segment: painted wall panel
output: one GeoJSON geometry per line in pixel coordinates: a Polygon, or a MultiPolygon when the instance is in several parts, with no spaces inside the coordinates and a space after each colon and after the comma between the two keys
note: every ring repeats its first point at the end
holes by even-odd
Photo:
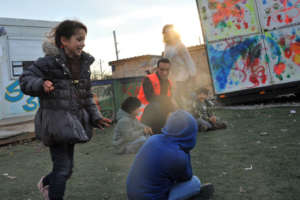
{"type": "Polygon", "coordinates": [[[23,94],[20,88],[18,79],[16,76],[13,80],[11,74],[11,67],[12,61],[35,60],[39,57],[43,55],[41,46],[42,44],[42,40],[36,39],[9,39],[6,34],[5,34],[0,37],[0,44],[2,55],[0,55],[0,91],[0,120],[4,118],[14,117],[21,116],[29,115],[33,115],[39,106],[38,98],[31,97],[23,94]]]}
{"type": "Polygon", "coordinates": [[[300,22],[300,0],[256,0],[260,18],[261,25],[264,30],[270,30],[282,27],[288,25],[292,25],[300,22]]]}
{"type": "Polygon", "coordinates": [[[3,87],[3,83],[4,85],[3,79],[2,77],[4,64],[3,63],[5,59],[5,37],[3,36],[1,36],[2,35],[1,32],[1,28],[0,26],[0,118],[1,120],[4,116],[2,115],[4,115],[3,110],[3,104],[1,102],[3,102],[4,92],[3,87]]]}
{"type": "Polygon", "coordinates": [[[212,41],[239,36],[246,35],[254,33],[258,33],[260,31],[258,22],[258,18],[256,13],[255,2],[254,0],[198,0],[198,6],[203,28],[207,40],[212,41]]]}
{"type": "Polygon", "coordinates": [[[231,39],[214,43],[207,44],[208,55],[216,94],[224,93],[229,92],[257,87],[265,86],[270,84],[270,74],[267,66],[265,48],[264,49],[263,37],[259,35],[255,35],[247,37],[231,39]]]}
{"type": "Polygon", "coordinates": [[[39,106],[39,102],[37,97],[33,97],[25,95],[23,93],[20,89],[19,81],[17,80],[13,80],[15,81],[10,82],[10,84],[5,87],[4,102],[3,101],[4,109],[4,114],[5,118],[10,117],[24,115],[31,115],[35,113],[39,106]]]}
{"type": "Polygon", "coordinates": [[[38,97],[31,97],[23,94],[20,88],[19,82],[17,77],[12,78],[11,66],[13,61],[34,61],[39,57],[43,56],[41,45],[42,45],[42,40],[29,40],[23,39],[13,40],[7,39],[9,40],[5,42],[9,43],[5,51],[9,52],[9,59],[4,63],[3,78],[3,83],[4,81],[3,88],[4,92],[3,99],[2,104],[3,102],[3,112],[4,118],[16,116],[29,115],[35,113],[39,106],[38,97]]]}
{"type": "Polygon", "coordinates": [[[28,65],[29,61],[33,61],[43,56],[42,47],[42,41],[45,37],[46,33],[50,31],[51,27],[55,26],[57,22],[42,21],[4,18],[0,18],[0,50],[2,48],[2,52],[0,51],[0,120],[5,118],[25,116],[26,115],[33,115],[39,106],[38,98],[25,95],[21,91],[18,79],[18,75],[22,72],[22,67],[28,65]]]}
{"type": "Polygon", "coordinates": [[[270,69],[274,82],[275,83],[291,82],[292,81],[300,80],[300,26],[293,26],[293,27],[281,29],[265,33],[265,40],[269,63],[270,69]]]}

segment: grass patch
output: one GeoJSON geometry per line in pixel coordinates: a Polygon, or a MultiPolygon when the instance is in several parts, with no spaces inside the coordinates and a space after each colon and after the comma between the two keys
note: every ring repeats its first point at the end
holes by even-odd
{"type": "MultiPolygon", "coordinates": [[[[236,199],[289,200],[298,199],[300,195],[299,187],[300,183],[300,158],[298,154],[300,150],[300,108],[295,109],[297,114],[289,114],[290,108],[271,108],[258,110],[218,110],[217,115],[229,122],[229,127],[225,130],[214,131],[205,133],[199,133],[197,145],[192,152],[192,162],[194,174],[198,176],[202,182],[210,182],[215,185],[216,191],[214,199],[231,200],[236,199]]],[[[111,146],[112,134],[112,127],[96,134],[90,143],[75,146],[75,164],[73,176],[68,182],[65,199],[79,200],[83,199],[96,200],[103,199],[122,200],[126,199],[126,178],[131,164],[135,155],[115,155],[111,146]]],[[[1,199],[10,200],[35,200],[42,199],[35,185],[40,178],[51,170],[51,164],[48,149],[41,146],[39,142],[35,141],[24,145],[8,146],[0,148],[0,189],[1,199]],[[14,180],[2,175],[6,173],[10,176],[16,176],[14,180]]]]}

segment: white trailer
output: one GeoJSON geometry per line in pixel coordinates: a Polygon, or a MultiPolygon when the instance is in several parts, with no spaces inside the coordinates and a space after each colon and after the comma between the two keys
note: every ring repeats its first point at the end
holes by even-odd
{"type": "Polygon", "coordinates": [[[42,47],[42,43],[46,35],[57,23],[52,21],[29,20],[25,19],[0,18],[0,120],[10,118],[34,115],[39,106],[38,98],[36,98],[24,95],[20,90],[18,78],[22,74],[23,68],[27,67],[38,58],[43,56],[42,47]]]}
{"type": "Polygon", "coordinates": [[[285,96],[300,96],[300,1],[296,0],[232,0],[196,0],[201,23],[206,43],[207,54],[212,78],[216,96],[218,100],[226,104],[242,103],[267,99],[285,96]]]}

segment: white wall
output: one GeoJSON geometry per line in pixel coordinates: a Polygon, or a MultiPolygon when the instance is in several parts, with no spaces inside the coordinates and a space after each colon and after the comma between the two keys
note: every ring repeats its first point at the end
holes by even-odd
{"type": "Polygon", "coordinates": [[[39,106],[38,102],[38,98],[31,97],[23,94],[20,89],[18,79],[18,77],[12,77],[12,62],[21,61],[33,61],[43,56],[42,48],[41,46],[47,32],[52,28],[49,26],[53,26],[57,23],[26,20],[20,20],[10,19],[6,20],[0,17],[0,28],[4,27],[7,34],[1,37],[0,38],[0,44],[2,47],[2,60],[0,55],[0,104],[0,119],[23,116],[32,115],[36,112],[39,106]],[[2,24],[6,21],[8,25],[2,24]]]}
{"type": "Polygon", "coordinates": [[[5,50],[4,42],[6,41],[5,38],[0,36],[0,118],[1,120],[4,116],[3,107],[3,103],[1,102],[4,102],[4,94],[3,77],[4,79],[3,75],[4,63],[3,64],[5,57],[6,59],[4,48],[5,50]]]}

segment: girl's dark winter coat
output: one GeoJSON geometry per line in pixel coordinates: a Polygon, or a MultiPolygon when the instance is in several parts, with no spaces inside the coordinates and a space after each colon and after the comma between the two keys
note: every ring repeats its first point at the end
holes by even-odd
{"type": "Polygon", "coordinates": [[[92,128],[97,126],[98,122],[102,117],[97,108],[93,100],[93,96],[91,91],[90,74],[90,66],[94,60],[92,56],[84,52],[82,54],[80,60],[80,80],[72,80],[72,75],[67,65],[66,55],[62,49],[59,50],[50,44],[44,44],[43,48],[46,56],[35,61],[33,65],[26,69],[24,71],[20,78],[20,86],[22,91],[27,95],[39,97],[40,107],[35,117],[35,130],[37,137],[42,140],[44,144],[48,146],[57,143],[76,143],[79,141],[73,141],[67,138],[73,134],[79,134],[84,141],[88,141],[92,136],[92,128]],[[49,93],[44,93],[43,84],[46,79],[53,83],[55,89],[49,93]]]}

